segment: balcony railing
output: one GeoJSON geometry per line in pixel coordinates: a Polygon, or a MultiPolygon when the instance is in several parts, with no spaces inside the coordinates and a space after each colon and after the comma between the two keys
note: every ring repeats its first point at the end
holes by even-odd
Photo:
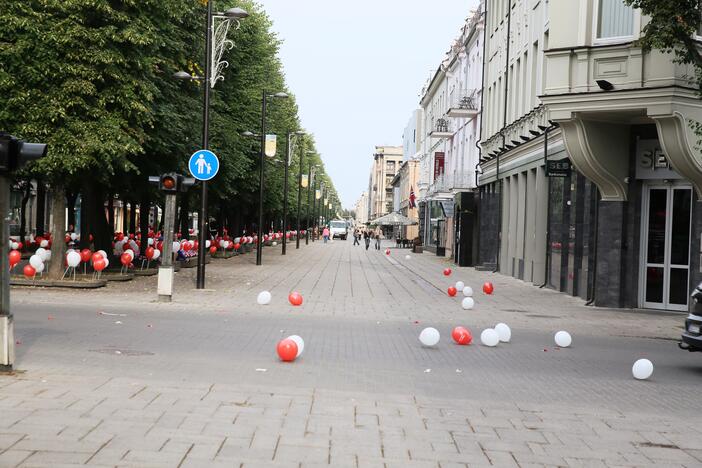
{"type": "Polygon", "coordinates": [[[429,186],[427,190],[427,194],[441,193],[444,192],[458,191],[466,189],[475,188],[475,178],[473,172],[458,172],[450,174],[442,174],[435,178],[433,182],[429,186]]]}
{"type": "Polygon", "coordinates": [[[454,134],[450,131],[448,119],[443,118],[439,118],[434,125],[434,127],[430,133],[430,137],[434,139],[444,139],[449,138],[454,134]]]}
{"type": "Polygon", "coordinates": [[[478,94],[477,90],[473,90],[466,93],[460,94],[453,98],[447,114],[449,117],[462,118],[471,118],[478,114],[478,94]]]}

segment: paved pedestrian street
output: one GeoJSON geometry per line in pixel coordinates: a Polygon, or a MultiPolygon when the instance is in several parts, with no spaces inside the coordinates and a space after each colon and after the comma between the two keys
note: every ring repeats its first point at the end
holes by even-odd
{"type": "Polygon", "coordinates": [[[284,258],[277,246],[263,250],[263,266],[256,267],[254,254],[212,261],[207,270],[207,290],[194,290],[194,268],[177,272],[174,303],[157,303],[155,276],[90,291],[12,289],[12,305],[16,320],[17,373],[0,376],[0,467],[425,467],[612,467],[621,466],[702,467],[702,356],[676,348],[685,315],[589,308],[579,300],[496,274],[455,267],[450,278],[441,273],[449,263],[430,254],[392,248],[390,254],[354,245],[351,240],[289,248],[284,258]],[[304,354],[293,363],[280,363],[275,350],[277,341],[295,333],[305,340],[304,354]],[[481,330],[504,321],[512,330],[512,341],[492,348],[480,345],[481,330]],[[475,309],[462,310],[460,296],[449,298],[445,289],[460,279],[475,290],[475,309]],[[637,381],[632,376],[632,363],[643,356],[656,366],[651,380],[637,381]],[[441,341],[435,348],[422,347],[417,336],[428,325],[441,331],[441,341]],[[474,336],[471,346],[458,346],[450,337],[456,325],[468,326],[474,336]],[[558,349],[552,339],[557,330],[567,330],[573,337],[572,348],[558,349]],[[291,307],[286,297],[293,289],[304,296],[303,306],[291,307]],[[271,305],[258,306],[255,299],[262,289],[273,293],[271,305]],[[483,282],[492,281],[496,290],[491,297],[480,292],[483,282]]]}

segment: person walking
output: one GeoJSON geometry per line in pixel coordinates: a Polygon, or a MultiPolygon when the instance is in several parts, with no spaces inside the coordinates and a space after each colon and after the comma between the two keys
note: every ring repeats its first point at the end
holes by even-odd
{"type": "Polygon", "coordinates": [[[368,250],[370,245],[370,239],[371,235],[369,231],[365,229],[363,234],[365,245],[365,249],[368,250]]]}
{"type": "Polygon", "coordinates": [[[353,233],[354,241],[353,245],[360,245],[359,238],[360,238],[360,234],[358,229],[355,229],[353,233]]]}
{"type": "Polygon", "coordinates": [[[383,236],[382,231],[379,226],[377,227],[374,234],[375,240],[375,248],[376,250],[380,250],[381,246],[381,240],[383,236]]]}
{"type": "Polygon", "coordinates": [[[326,226],[325,226],[322,233],[324,241],[325,245],[329,239],[330,232],[328,227],[326,226]]]}

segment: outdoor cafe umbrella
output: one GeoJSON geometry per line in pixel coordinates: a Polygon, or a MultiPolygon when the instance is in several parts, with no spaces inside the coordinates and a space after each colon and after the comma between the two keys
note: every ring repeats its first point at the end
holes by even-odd
{"type": "Polygon", "coordinates": [[[386,226],[404,226],[415,225],[419,222],[414,221],[407,217],[397,212],[393,212],[376,219],[370,222],[371,225],[386,226]]]}

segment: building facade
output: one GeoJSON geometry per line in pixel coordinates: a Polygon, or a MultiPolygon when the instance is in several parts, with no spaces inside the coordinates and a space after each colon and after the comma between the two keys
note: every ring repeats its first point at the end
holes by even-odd
{"type": "MultiPolygon", "coordinates": [[[[419,162],[415,158],[402,162],[398,172],[392,182],[395,195],[395,202],[394,211],[398,212],[404,216],[416,222],[419,221],[415,190],[419,177],[419,162]]],[[[399,226],[394,229],[394,237],[398,237],[412,240],[419,236],[419,228],[417,224],[410,226],[399,226]]]]}
{"type": "Polygon", "coordinates": [[[355,205],[356,221],[359,224],[364,224],[368,222],[368,192],[364,191],[355,205]]]}
{"type": "Polygon", "coordinates": [[[486,26],[485,85],[480,184],[480,258],[481,266],[582,298],[598,306],[688,311],[690,289],[700,281],[700,236],[702,228],[702,176],[702,162],[690,121],[702,121],[702,105],[689,78],[695,73],[658,51],[645,52],[635,43],[648,19],[619,0],[574,0],[567,2],[531,2],[523,0],[489,1],[486,26]]]}
{"type": "Polygon", "coordinates": [[[393,192],[392,181],[399,170],[400,165],[402,161],[403,148],[400,146],[376,146],[373,156],[374,160],[371,169],[368,194],[369,200],[369,222],[393,211],[393,192]]]}

